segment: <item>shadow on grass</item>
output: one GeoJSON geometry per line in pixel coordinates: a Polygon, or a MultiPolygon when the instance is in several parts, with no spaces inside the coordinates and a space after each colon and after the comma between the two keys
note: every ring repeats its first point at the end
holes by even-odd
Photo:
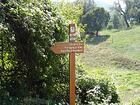
{"type": "Polygon", "coordinates": [[[91,44],[96,45],[107,40],[109,37],[110,39],[110,35],[100,35],[98,36],[89,36],[89,37],[86,42],[86,44],[91,44]]]}

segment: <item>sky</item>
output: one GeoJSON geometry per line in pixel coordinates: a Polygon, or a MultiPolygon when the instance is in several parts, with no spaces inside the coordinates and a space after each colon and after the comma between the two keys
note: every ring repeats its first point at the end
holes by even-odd
{"type": "MultiPolygon", "coordinates": [[[[113,5],[113,2],[116,0],[93,0],[96,2],[101,2],[105,3],[109,5],[113,5]]],[[[54,1],[60,1],[58,0],[51,0],[54,1]]],[[[75,1],[73,0],[67,0],[70,1],[75,1]]]]}
{"type": "MultiPolygon", "coordinates": [[[[95,2],[95,3],[99,4],[98,7],[100,5],[104,7],[105,5],[106,4],[110,6],[113,6],[114,2],[114,1],[118,1],[116,0],[94,0],[95,2]]],[[[123,9],[125,8],[125,7],[124,3],[120,0],[120,3],[123,9]]],[[[67,1],[71,1],[71,2],[76,0],[65,0],[67,1]]],[[[51,0],[54,1],[61,1],[59,0],[51,0]]]]}
{"type": "Polygon", "coordinates": [[[101,2],[105,3],[109,5],[113,5],[113,2],[116,0],[93,0],[96,2],[100,1],[101,2]]]}

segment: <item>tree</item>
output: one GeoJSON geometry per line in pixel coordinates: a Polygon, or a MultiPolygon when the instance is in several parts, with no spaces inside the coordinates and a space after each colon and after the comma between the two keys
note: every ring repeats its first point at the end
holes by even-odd
{"type": "Polygon", "coordinates": [[[81,3],[83,6],[83,15],[87,13],[91,8],[95,7],[95,3],[94,0],[82,0],[81,3]]]}
{"type": "Polygon", "coordinates": [[[126,24],[127,27],[130,27],[129,21],[130,23],[137,22],[135,23],[140,23],[140,14],[139,16],[140,12],[140,1],[138,0],[117,0],[119,1],[115,2],[115,10],[119,12],[117,13],[121,13],[119,14],[122,15],[126,24]],[[122,1],[123,4],[124,2],[125,8],[122,8],[122,6],[120,2],[122,1]]]}
{"type": "Polygon", "coordinates": [[[79,2],[79,1],[72,2],[68,2],[67,0],[67,2],[62,0],[60,1],[56,4],[58,9],[59,9],[60,14],[68,21],[72,21],[76,23],[77,25],[79,22],[79,17],[81,16],[83,9],[80,3],[79,2]]]}
{"type": "Polygon", "coordinates": [[[131,22],[136,21],[138,23],[140,23],[140,1],[138,0],[124,0],[124,2],[126,5],[126,10],[130,19],[131,22]]]}
{"type": "Polygon", "coordinates": [[[114,14],[113,17],[112,22],[113,20],[113,28],[115,29],[119,29],[120,25],[120,23],[118,15],[114,14]]]}
{"type": "Polygon", "coordinates": [[[80,3],[83,9],[83,11],[81,15],[79,21],[80,19],[80,23],[82,20],[82,16],[86,14],[89,10],[94,8],[95,6],[94,0],[77,0],[78,3],[79,1],[79,5],[80,3]]]}
{"type": "Polygon", "coordinates": [[[128,20],[128,15],[126,7],[124,10],[122,7],[119,0],[118,1],[114,3],[114,7],[117,12],[121,14],[119,15],[122,15],[126,24],[127,28],[131,27],[130,26],[128,20]]]}
{"type": "Polygon", "coordinates": [[[108,12],[103,9],[105,8],[95,7],[97,8],[93,8],[89,10],[86,14],[82,16],[82,21],[81,19],[82,23],[82,24],[86,24],[87,25],[86,30],[86,32],[93,32],[94,31],[95,32],[96,30],[96,34],[98,37],[98,33],[102,28],[106,27],[110,18],[110,17],[108,12]]]}

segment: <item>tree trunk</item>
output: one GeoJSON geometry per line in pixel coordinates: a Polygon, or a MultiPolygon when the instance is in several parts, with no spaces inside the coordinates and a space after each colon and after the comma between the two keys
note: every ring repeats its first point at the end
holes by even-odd
{"type": "Polygon", "coordinates": [[[127,28],[131,27],[130,26],[127,20],[127,18],[125,14],[124,13],[124,18],[127,28]]]}
{"type": "Polygon", "coordinates": [[[97,30],[96,32],[96,36],[99,36],[99,31],[97,30]]]}
{"type": "Polygon", "coordinates": [[[121,6],[120,1],[118,0],[117,5],[117,9],[116,9],[123,17],[127,27],[128,29],[130,26],[127,20],[127,15],[126,11],[123,10],[121,6]]]}

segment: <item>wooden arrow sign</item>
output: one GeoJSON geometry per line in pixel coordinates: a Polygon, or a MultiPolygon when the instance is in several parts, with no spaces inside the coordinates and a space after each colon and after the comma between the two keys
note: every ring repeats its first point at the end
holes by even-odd
{"type": "Polygon", "coordinates": [[[58,54],[67,53],[73,53],[71,52],[76,53],[83,53],[84,51],[84,43],[82,42],[57,42],[54,44],[55,45],[51,47],[51,49],[54,53],[58,54]]]}

